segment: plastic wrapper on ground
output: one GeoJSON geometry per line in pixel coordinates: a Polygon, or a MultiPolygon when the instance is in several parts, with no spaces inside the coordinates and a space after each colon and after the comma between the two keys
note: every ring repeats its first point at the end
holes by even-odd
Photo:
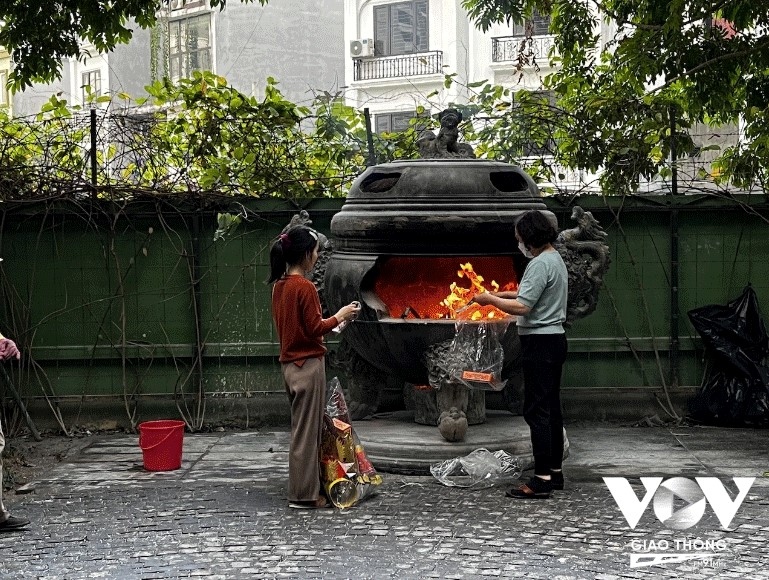
{"type": "Polygon", "coordinates": [[[332,503],[339,508],[347,508],[352,507],[372,494],[377,486],[382,483],[382,479],[369,460],[361,443],[354,431],[339,379],[335,377],[328,384],[325,410],[322,430],[321,451],[321,475],[326,493],[332,503]]]}
{"type": "Polygon", "coordinates": [[[455,326],[456,333],[449,350],[449,375],[452,382],[474,389],[501,391],[507,382],[501,378],[504,361],[504,349],[500,340],[504,336],[511,319],[499,319],[492,321],[480,321],[458,320],[455,326]]]}
{"type": "Polygon", "coordinates": [[[493,453],[484,448],[479,448],[464,456],[451,459],[431,465],[430,472],[441,484],[448,486],[477,489],[506,484],[520,477],[522,470],[520,461],[503,450],[499,450],[493,453]]]}

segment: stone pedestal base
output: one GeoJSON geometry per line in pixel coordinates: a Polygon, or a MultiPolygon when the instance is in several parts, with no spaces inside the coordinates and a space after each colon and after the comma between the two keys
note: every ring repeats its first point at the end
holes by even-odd
{"type": "MultiPolygon", "coordinates": [[[[524,470],[534,468],[529,429],[522,416],[515,416],[503,411],[487,411],[485,423],[468,428],[464,442],[446,442],[436,428],[415,423],[413,412],[406,411],[379,415],[374,419],[355,422],[354,429],[364,447],[367,455],[376,469],[385,472],[418,475],[430,475],[429,468],[431,464],[466,455],[478,448],[485,448],[492,452],[502,449],[520,461],[524,470]]],[[[564,430],[564,459],[569,455],[569,443],[564,430]]]]}
{"type": "Polygon", "coordinates": [[[485,391],[469,389],[463,386],[455,385],[448,385],[438,390],[414,390],[414,421],[419,424],[434,426],[438,425],[441,413],[455,407],[459,410],[465,412],[468,425],[477,425],[486,421],[486,410],[485,391]]]}

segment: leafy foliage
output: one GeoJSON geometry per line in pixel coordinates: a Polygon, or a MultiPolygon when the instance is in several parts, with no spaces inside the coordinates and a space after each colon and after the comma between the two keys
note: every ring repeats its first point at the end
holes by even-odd
{"type": "MultiPolygon", "coordinates": [[[[159,80],[147,87],[148,95],[135,101],[140,107],[130,106],[131,96],[123,94],[116,95],[111,109],[99,109],[96,131],[96,184],[91,173],[90,112],[53,96],[34,119],[9,118],[0,113],[0,195],[3,199],[63,195],[129,196],[146,193],[241,195],[268,197],[300,198],[345,196],[351,183],[369,163],[416,156],[417,121],[407,131],[386,135],[372,135],[373,153],[369,155],[364,115],[341,101],[338,94],[320,93],[310,107],[298,106],[283,97],[274,78],[268,78],[264,99],[246,96],[227,84],[226,79],[209,72],[194,72],[192,78],[173,83],[159,80]],[[124,99],[126,107],[113,104],[124,99]]],[[[111,97],[92,99],[94,107],[109,102],[111,97]]]]}
{"type": "MultiPolygon", "coordinates": [[[[455,85],[460,85],[460,92],[466,96],[466,102],[458,103],[452,102],[448,105],[461,111],[464,120],[459,127],[463,140],[472,144],[476,157],[500,161],[520,166],[539,182],[541,191],[546,194],[556,192],[550,184],[565,180],[564,167],[555,160],[561,156],[558,150],[570,121],[568,113],[554,104],[546,93],[495,84],[486,79],[462,85],[455,72],[444,76],[444,89],[450,89],[455,85]]],[[[435,98],[442,103],[445,99],[440,90],[427,95],[428,100],[435,98]]]]}
{"type": "Polygon", "coordinates": [[[551,14],[551,31],[555,36],[556,51],[550,57],[558,70],[544,78],[544,87],[557,93],[557,107],[543,107],[541,115],[557,128],[556,160],[566,166],[593,171],[601,167],[603,190],[616,193],[634,190],[642,178],[649,178],[665,171],[673,147],[676,157],[709,148],[707,143],[694,143],[691,130],[697,123],[717,127],[744,125],[743,141],[723,150],[713,165],[714,171],[706,177],[744,187],[768,184],[769,153],[767,131],[769,123],[769,3],[765,0],[728,2],[660,0],[607,0],[595,3],[583,0],[462,0],[478,27],[486,31],[494,22],[520,21],[536,8],[540,13],[551,14]],[[611,34],[606,43],[601,45],[600,17],[611,34]]]}
{"type": "MultiPolygon", "coordinates": [[[[33,81],[48,82],[60,77],[62,59],[81,57],[80,39],[90,42],[98,52],[108,52],[120,44],[128,43],[132,36],[129,19],[142,28],[151,28],[155,24],[158,12],[168,5],[169,0],[123,0],[108,2],[96,0],[74,0],[52,3],[24,0],[3,0],[0,4],[0,38],[0,44],[12,54],[16,63],[10,81],[13,88],[18,90],[30,85],[33,81]]],[[[226,0],[209,0],[211,7],[225,8],[226,0]]],[[[244,2],[258,2],[264,6],[268,0],[240,0],[244,2]]]]}

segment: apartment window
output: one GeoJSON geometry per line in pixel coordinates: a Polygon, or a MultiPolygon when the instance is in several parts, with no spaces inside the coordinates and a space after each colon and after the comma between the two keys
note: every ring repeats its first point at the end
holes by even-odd
{"type": "Polygon", "coordinates": [[[376,114],[374,118],[375,131],[377,134],[386,133],[393,133],[405,131],[409,128],[411,120],[415,118],[420,118],[424,119],[424,125],[421,127],[417,124],[417,131],[426,128],[430,121],[428,113],[421,114],[411,111],[397,112],[380,114],[376,114]]]}
{"type": "Polygon", "coordinates": [[[193,71],[200,70],[211,70],[211,20],[209,12],[187,18],[176,20],[169,22],[169,54],[170,74],[173,81],[190,77],[193,71]]]}
{"type": "Polygon", "coordinates": [[[527,26],[530,24],[532,28],[532,36],[542,36],[549,35],[550,15],[542,15],[535,9],[532,19],[523,21],[523,23],[513,23],[513,37],[525,37],[527,26]]]}
{"type": "Polygon", "coordinates": [[[10,71],[4,70],[0,72],[0,107],[8,107],[10,102],[9,93],[7,87],[9,72],[10,71]]]}
{"type": "Polygon", "coordinates": [[[100,70],[84,71],[81,76],[82,103],[86,103],[89,102],[89,95],[93,98],[99,97],[101,94],[101,79],[100,70]]]}
{"type": "Polygon", "coordinates": [[[428,32],[428,0],[415,0],[404,2],[399,2],[387,5],[374,7],[374,17],[375,29],[374,33],[375,47],[375,55],[380,56],[411,54],[429,51],[428,32]]]}

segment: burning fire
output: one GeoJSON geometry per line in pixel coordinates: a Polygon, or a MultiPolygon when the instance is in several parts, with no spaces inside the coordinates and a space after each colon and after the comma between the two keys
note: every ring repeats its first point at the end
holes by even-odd
{"type": "Polygon", "coordinates": [[[475,320],[504,317],[506,314],[492,307],[473,304],[467,307],[470,300],[477,294],[485,291],[514,290],[518,287],[514,261],[511,256],[442,256],[420,257],[393,256],[382,262],[372,289],[386,306],[390,317],[405,319],[468,319],[475,320]],[[487,283],[483,276],[476,273],[476,269],[492,281],[487,283]],[[461,286],[469,280],[469,288],[461,286]],[[451,292],[447,297],[447,288],[451,292]]]}
{"type": "MultiPolygon", "coordinates": [[[[470,288],[461,287],[456,282],[452,282],[450,286],[451,293],[440,303],[449,309],[449,319],[474,320],[502,318],[509,316],[508,314],[491,305],[481,306],[475,303],[469,304],[472,299],[478,294],[488,291],[484,285],[484,278],[475,272],[471,263],[460,264],[460,270],[456,271],[459,278],[467,278],[470,282],[470,288]]],[[[491,280],[491,291],[496,292],[500,290],[499,284],[495,280],[491,280]]],[[[502,290],[515,290],[518,285],[508,282],[502,290]]]]}

